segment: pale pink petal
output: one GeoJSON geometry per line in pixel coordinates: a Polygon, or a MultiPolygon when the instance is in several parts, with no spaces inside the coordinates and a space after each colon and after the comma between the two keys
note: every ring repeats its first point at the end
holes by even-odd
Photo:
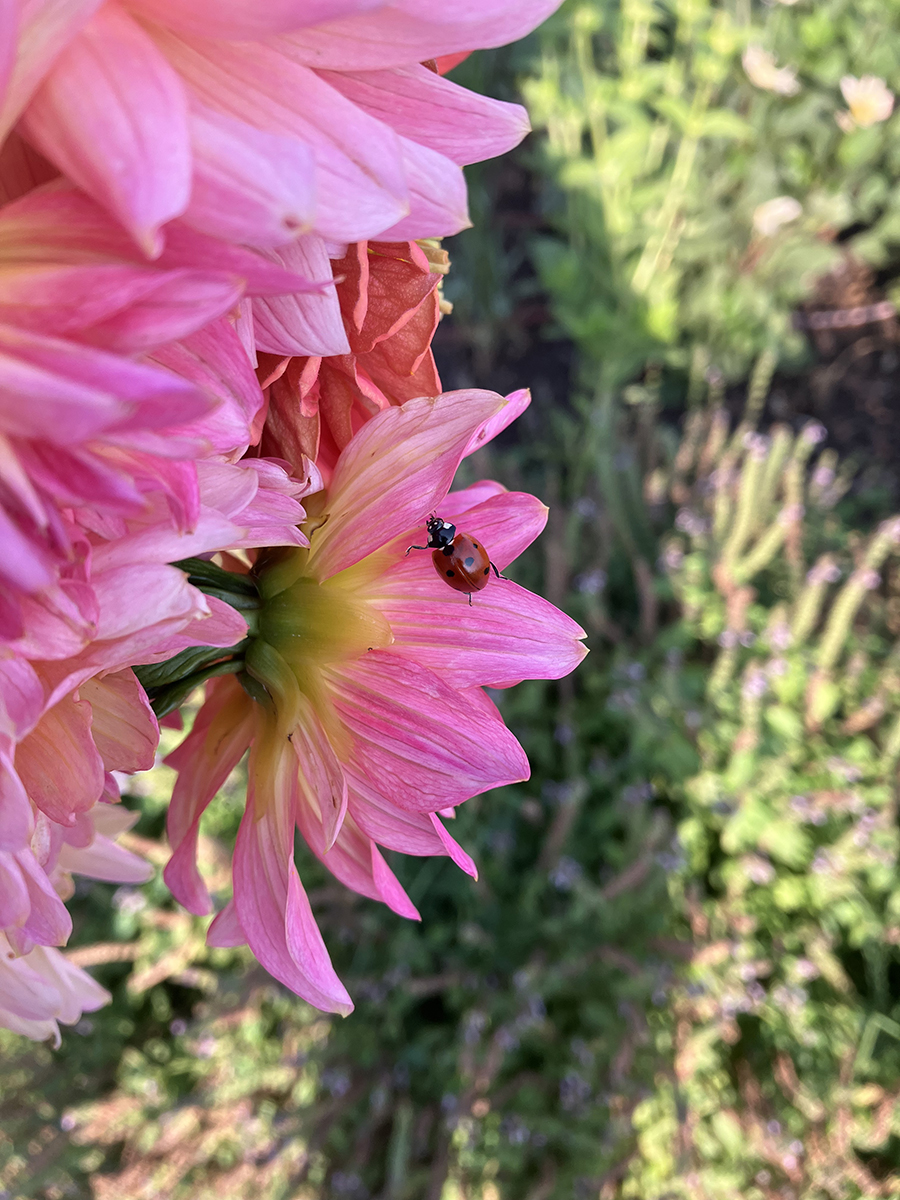
{"type": "MultiPolygon", "coordinates": [[[[257,349],[287,355],[343,355],[350,350],[343,324],[336,290],[333,284],[320,294],[298,294],[256,299],[253,310],[257,349]]],[[[312,279],[327,280],[331,278],[332,268],[324,240],[314,235],[304,235],[278,250],[271,252],[270,257],[291,272],[312,279]]]]}
{"type": "Polygon", "coordinates": [[[502,407],[503,400],[494,393],[476,390],[446,393],[434,399],[417,399],[385,410],[364,425],[340,456],[329,491],[328,520],[312,537],[309,567],[312,574],[321,580],[338,573],[425,520],[425,516],[443,501],[473,431],[502,407]]]}
{"type": "MultiPolygon", "coordinates": [[[[265,131],[293,137],[309,147],[315,156],[316,232],[335,241],[354,241],[375,235],[396,222],[409,207],[398,138],[390,128],[358,108],[310,70],[292,62],[276,48],[277,42],[231,44],[193,37],[180,38],[157,29],[153,33],[167,57],[188,82],[202,103],[265,131]]],[[[277,160],[270,169],[278,171],[277,160]]]]}
{"type": "Polygon", "coordinates": [[[31,0],[31,3],[7,4],[3,8],[10,23],[2,31],[7,36],[12,30],[12,23],[18,15],[20,24],[18,46],[13,39],[10,49],[15,51],[14,68],[0,107],[0,142],[5,137],[56,58],[66,45],[91,18],[103,0],[31,0]]]}
{"type": "Polygon", "coordinates": [[[96,835],[88,847],[78,848],[65,845],[61,848],[58,859],[58,866],[65,871],[108,882],[138,884],[146,882],[153,876],[154,868],[148,863],[103,835],[96,835]]]}
{"type": "Polygon", "coordinates": [[[278,980],[321,1010],[348,1014],[353,1008],[351,999],[335,973],[293,861],[294,817],[296,802],[296,759],[290,747],[275,746],[270,738],[257,739],[251,751],[247,808],[237,836],[233,864],[235,906],[247,941],[260,963],[278,980]]]}
{"type": "Polygon", "coordinates": [[[354,737],[352,760],[361,773],[368,776],[374,789],[396,806],[416,812],[427,812],[453,805],[495,787],[529,778],[529,766],[522,748],[500,719],[462,693],[456,691],[434,672],[390,652],[372,651],[361,659],[326,671],[337,713],[354,737]]]}
{"type": "Polygon", "coordinates": [[[152,19],[181,31],[226,39],[251,39],[336,19],[380,7],[385,0],[268,0],[264,3],[247,4],[247,0],[138,0],[132,0],[132,9],[152,19]]]}
{"type": "Polygon", "coordinates": [[[21,125],[27,138],[73,182],[116,215],[151,258],[162,249],[159,227],[186,210],[190,195],[191,159],[185,92],[178,76],[144,30],[114,3],[105,4],[58,57],[50,74],[34,95],[21,125]]]}
{"type": "Polygon", "coordinates": [[[69,825],[78,813],[87,811],[100,797],[104,784],[103,763],[91,737],[91,709],[89,703],[66,696],[45,713],[36,727],[16,748],[15,767],[32,801],[53,820],[64,825],[69,825]]]}
{"type": "Polygon", "coordinates": [[[58,995],[58,1006],[54,1016],[65,1024],[75,1024],[85,1011],[94,1011],[110,1002],[111,995],[82,969],[72,963],[59,951],[43,946],[37,946],[27,957],[28,965],[55,987],[58,995]]]}
{"type": "Polygon", "coordinates": [[[58,991],[51,980],[34,969],[26,958],[15,957],[6,938],[0,935],[0,1007],[23,1018],[29,1018],[38,1021],[54,1017],[59,1001],[58,991]]]}
{"type": "Polygon", "coordinates": [[[463,457],[465,457],[489,442],[520,416],[531,403],[531,394],[529,389],[520,389],[506,396],[506,405],[502,410],[483,424],[473,435],[463,457]]]}
{"type": "Polygon", "coordinates": [[[196,719],[189,735],[167,758],[167,764],[178,772],[167,816],[167,833],[173,854],[164,871],[164,879],[175,897],[190,911],[200,915],[213,911],[211,899],[197,868],[196,851],[201,816],[250,745],[254,727],[252,703],[238,682],[230,678],[222,678],[207,685],[207,698],[196,719]]]}
{"type": "Polygon", "coordinates": [[[7,851],[0,851],[0,929],[23,926],[30,912],[31,900],[22,873],[14,856],[7,851]]]}
{"type": "Polygon", "coordinates": [[[46,874],[30,850],[23,850],[14,855],[22,873],[22,878],[29,894],[30,914],[20,929],[23,935],[37,943],[44,945],[65,945],[72,931],[72,920],[65,906],[50,884],[46,874]]]}
{"type": "Polygon", "coordinates": [[[428,236],[441,237],[453,235],[470,226],[466,182],[461,168],[441,154],[406,138],[400,138],[401,152],[410,197],[410,211],[405,217],[380,233],[379,239],[389,241],[412,240],[428,236]]]}
{"type": "Polygon", "coordinates": [[[0,658],[0,735],[6,735],[14,741],[23,739],[38,722],[44,705],[44,692],[39,678],[31,664],[23,659],[10,656],[0,658]]]}
{"type": "Polygon", "coordinates": [[[389,125],[405,138],[436,151],[458,165],[467,165],[506,153],[521,141],[530,129],[527,113],[521,106],[496,100],[468,90],[417,63],[394,69],[352,73],[341,71],[321,73],[328,83],[368,112],[389,125]]]}
{"type": "Polygon", "coordinates": [[[13,765],[11,753],[0,752],[0,852],[19,850],[28,844],[34,828],[33,812],[24,787],[13,765]]]}
{"type": "Polygon", "coordinates": [[[112,641],[148,629],[157,623],[177,618],[186,622],[206,609],[206,599],[187,583],[186,575],[177,568],[160,563],[133,563],[105,571],[93,581],[100,605],[100,618],[97,630],[97,641],[112,641]]]}
{"type": "Polygon", "coordinates": [[[311,227],[315,213],[314,158],[311,150],[295,138],[260,130],[194,102],[191,109],[191,130],[194,155],[194,171],[190,203],[183,218],[186,223],[217,237],[262,248],[280,246],[311,227]],[[272,163],[279,163],[273,172],[272,163]]]}
{"type": "Polygon", "coordinates": [[[90,703],[92,715],[91,730],[95,746],[103,759],[105,769],[127,772],[146,770],[152,767],[159,738],[158,724],[146,696],[133,671],[126,669],[86,681],[79,689],[79,698],[90,703]]]}
{"type": "Polygon", "coordinates": [[[537,26],[558,6],[559,0],[487,0],[482,5],[473,0],[466,4],[438,5],[432,0],[403,3],[396,1],[375,12],[334,21],[277,38],[295,60],[308,66],[338,70],[374,70],[401,66],[476,48],[490,48],[517,40],[537,26]]]}

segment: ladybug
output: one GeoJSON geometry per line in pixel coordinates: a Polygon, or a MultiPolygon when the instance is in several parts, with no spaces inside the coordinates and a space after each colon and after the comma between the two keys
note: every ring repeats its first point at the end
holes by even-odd
{"type": "Polygon", "coordinates": [[[464,534],[457,534],[455,526],[433,515],[426,520],[428,537],[426,546],[413,545],[407,548],[407,556],[412,549],[433,549],[432,560],[438,575],[453,589],[468,595],[469,604],[472,605],[472,593],[482,590],[487,585],[492,569],[498,578],[504,578],[490,559],[487,550],[480,544],[464,534]]]}

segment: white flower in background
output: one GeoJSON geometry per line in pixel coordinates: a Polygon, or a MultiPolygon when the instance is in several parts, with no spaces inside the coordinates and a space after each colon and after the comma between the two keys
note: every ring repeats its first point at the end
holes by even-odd
{"type": "Polygon", "coordinates": [[[802,205],[793,196],[779,196],[760,204],[753,212],[753,226],[757,233],[764,237],[773,237],[781,227],[797,219],[802,214],[802,205]]]}
{"type": "Polygon", "coordinates": [[[796,94],[800,88],[795,69],[788,67],[776,67],[774,56],[760,46],[754,44],[747,47],[742,57],[743,66],[748,78],[756,87],[787,96],[796,94]]]}
{"type": "Polygon", "coordinates": [[[842,78],[840,82],[841,91],[850,111],[841,111],[836,114],[836,119],[839,125],[846,133],[856,128],[867,128],[888,118],[893,110],[895,97],[882,79],[876,76],[869,75],[858,78],[848,75],[842,78]]]}

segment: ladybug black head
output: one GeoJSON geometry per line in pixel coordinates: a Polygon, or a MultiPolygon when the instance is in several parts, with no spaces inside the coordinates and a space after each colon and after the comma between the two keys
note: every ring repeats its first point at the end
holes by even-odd
{"type": "Polygon", "coordinates": [[[427,519],[427,530],[428,534],[427,547],[434,549],[442,549],[451,545],[456,534],[456,527],[436,516],[432,516],[427,519]]]}

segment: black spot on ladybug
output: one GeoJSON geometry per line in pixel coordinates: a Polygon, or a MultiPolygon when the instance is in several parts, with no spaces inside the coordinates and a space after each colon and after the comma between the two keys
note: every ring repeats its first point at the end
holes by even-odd
{"type": "Polygon", "coordinates": [[[446,571],[446,575],[449,577],[453,577],[456,573],[451,569],[446,571]]]}
{"type": "Polygon", "coordinates": [[[471,570],[475,563],[475,560],[473,556],[468,556],[464,561],[464,565],[467,570],[471,570]]]}
{"type": "Polygon", "coordinates": [[[473,545],[475,549],[478,549],[478,544],[473,542],[473,545]]]}
{"type": "Polygon", "coordinates": [[[485,574],[483,575],[488,575],[489,573],[489,568],[485,568],[483,573],[485,574]]]}

